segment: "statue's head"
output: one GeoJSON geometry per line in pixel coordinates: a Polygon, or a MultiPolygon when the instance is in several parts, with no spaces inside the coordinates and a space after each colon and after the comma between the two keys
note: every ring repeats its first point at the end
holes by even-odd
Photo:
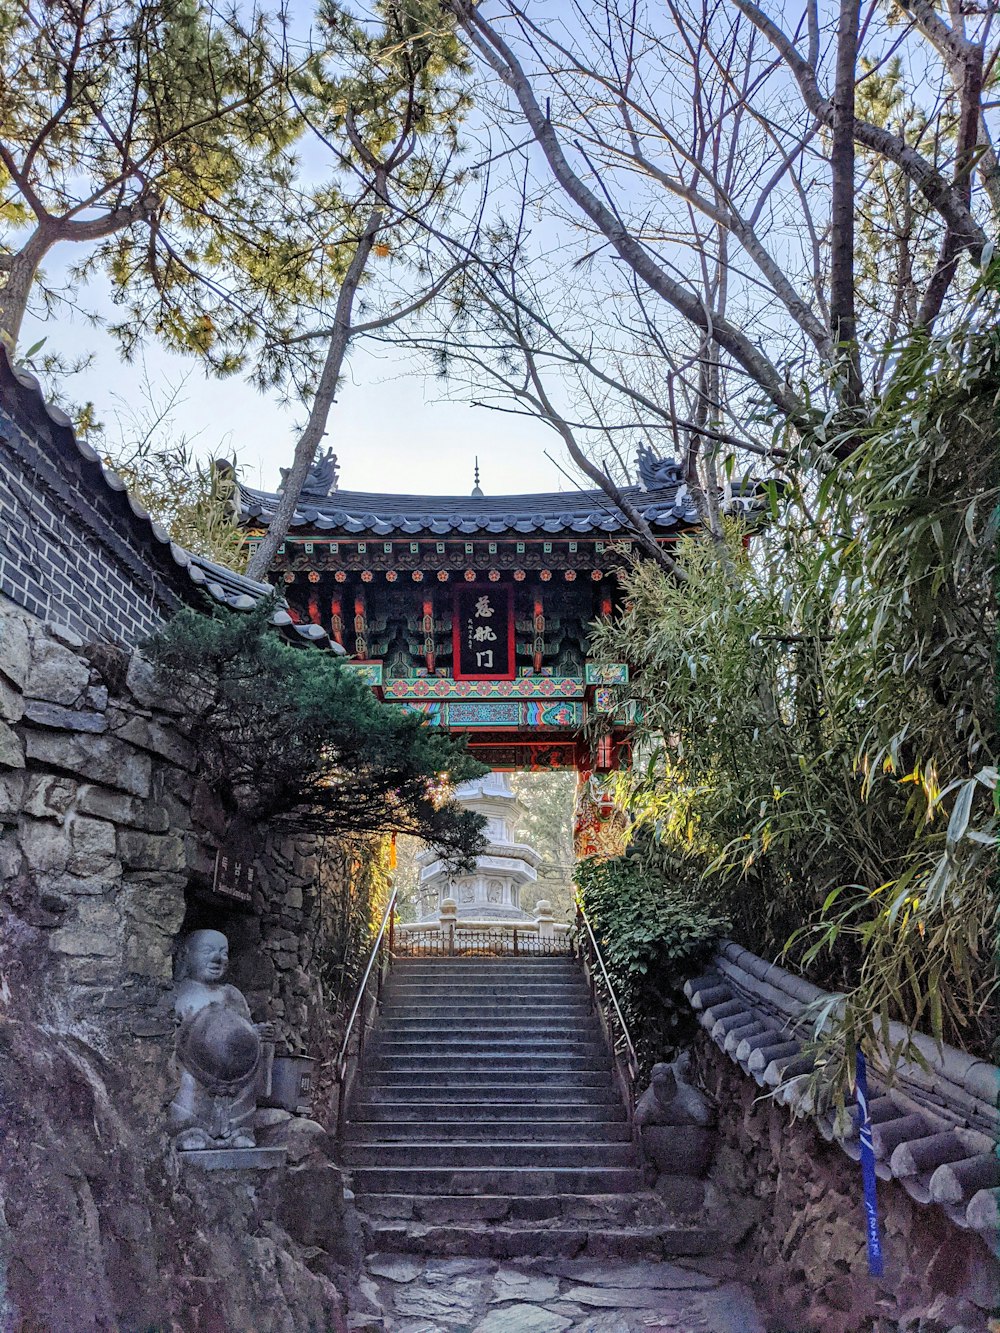
{"type": "Polygon", "coordinates": [[[654,1065],[651,1071],[651,1084],[657,1097],[665,1101],[671,1100],[676,1091],[677,1085],[674,1064],[664,1062],[654,1065]]]}
{"type": "Polygon", "coordinates": [[[216,930],[198,930],[191,933],[184,941],[178,967],[177,980],[191,979],[207,984],[215,984],[223,981],[228,965],[228,942],[226,936],[216,930]]]}

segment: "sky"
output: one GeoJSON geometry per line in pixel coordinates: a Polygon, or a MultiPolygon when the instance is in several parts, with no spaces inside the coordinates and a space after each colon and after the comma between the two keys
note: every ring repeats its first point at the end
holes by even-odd
{"type": "MultiPolygon", "coordinates": [[[[447,399],[447,386],[419,371],[391,348],[354,348],[338,401],[331,414],[325,444],[333,447],[340,464],[340,487],[345,490],[461,494],[472,490],[475,457],[479,458],[482,490],[493,495],[570,488],[573,484],[545,455],[547,450],[566,467],[560,440],[538,422],[447,399]]],[[[172,420],[174,433],[192,438],[199,456],[237,456],[245,483],[269,489],[278,484],[280,466],[288,466],[302,414],[301,406],[281,404],[277,395],[265,396],[237,377],[224,380],[209,378],[193,360],[164,351],[152,342],[146,346],[143,363],[123,365],[110,336],[64,310],[45,322],[34,316],[26,317],[19,344],[24,350],[45,337],[44,353],[61,352],[71,357],[90,351],[94,358],[89,367],[64,381],[65,394],[75,402],[93,401],[98,415],[113,436],[116,417],[126,404],[135,409],[143,402],[147,380],[162,401],[173,386],[183,384],[172,420]]],[[[96,284],[90,284],[86,304],[111,315],[110,301],[96,284]]],[[[58,271],[60,256],[55,252],[46,268],[58,271]]]]}
{"type": "MultiPolygon", "coordinates": [[[[471,492],[478,455],[482,490],[495,495],[577,488],[562,442],[551,430],[534,420],[456,401],[449,387],[390,347],[359,343],[351,349],[338,400],[330,416],[324,447],[332,446],[339,459],[341,490],[458,494],[471,492]]],[[[72,403],[94,402],[97,419],[108,427],[109,443],[117,432],[116,418],[138,412],[151,390],[154,401],[165,401],[173,388],[183,385],[171,416],[171,434],[191,439],[198,457],[236,456],[242,479],[250,485],[274,490],[280,480],[279,467],[288,466],[305,413],[301,404],[283,404],[277,393],[263,394],[237,376],[222,380],[209,377],[194,359],[167,352],[150,339],[139,364],[124,365],[111,337],[64,306],[44,321],[37,310],[25,318],[18,343],[22,351],[45,338],[44,354],[59,352],[71,360],[86,352],[93,356],[88,368],[62,382],[63,393],[72,403]]],[[[98,274],[77,297],[80,305],[112,323],[122,316],[111,300],[107,281],[98,274]]],[[[313,21],[316,0],[290,0],[292,41],[305,39],[313,21]]],[[[79,255],[68,245],[50,252],[43,268],[56,287],[79,255]]]]}

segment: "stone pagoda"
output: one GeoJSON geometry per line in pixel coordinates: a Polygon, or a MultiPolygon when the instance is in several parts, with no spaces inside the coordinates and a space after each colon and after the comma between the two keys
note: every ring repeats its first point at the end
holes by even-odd
{"type": "Polygon", "coordinates": [[[477,858],[474,872],[456,873],[449,869],[436,849],[429,848],[419,854],[417,861],[420,871],[417,895],[418,925],[439,920],[443,904],[454,901],[457,924],[533,926],[537,919],[522,908],[519,898],[524,886],[535,882],[541,857],[533,847],[514,842],[514,829],[519,801],[512,791],[507,773],[494,771],[482,778],[462,784],[456,789],[456,798],[463,807],[485,817],[488,822],[484,831],[489,841],[488,850],[477,858]]]}

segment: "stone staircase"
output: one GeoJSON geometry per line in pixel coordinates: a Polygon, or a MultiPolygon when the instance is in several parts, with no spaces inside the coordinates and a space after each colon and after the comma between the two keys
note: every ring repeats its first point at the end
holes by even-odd
{"type": "Polygon", "coordinates": [[[665,1258],[706,1253],[714,1247],[715,1237],[693,1221],[677,1215],[648,1187],[612,1072],[612,1063],[581,971],[574,959],[557,958],[429,958],[395,962],[345,1135],[344,1154],[370,1250],[513,1259],[528,1255],[665,1258]]]}

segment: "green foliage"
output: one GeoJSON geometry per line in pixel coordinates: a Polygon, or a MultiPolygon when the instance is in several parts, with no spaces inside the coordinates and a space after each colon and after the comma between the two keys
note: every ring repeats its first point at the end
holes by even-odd
{"type": "Polygon", "coordinates": [[[698,897],[697,886],[682,858],[646,830],[639,830],[624,855],[605,860],[590,858],[580,863],[576,871],[579,899],[591,923],[645,1075],[656,1061],[666,1059],[693,1034],[693,1017],[681,988],[708,960],[716,943],[726,933],[729,923],[698,897]]]}
{"type": "Polygon", "coordinates": [[[427,726],[421,717],[381,702],[332,655],[287,645],[269,625],[273,602],[246,614],[219,611],[209,617],[185,609],[149,645],[152,657],[166,672],[189,717],[200,775],[228,808],[250,819],[278,819],[291,826],[342,835],[404,831],[424,837],[460,862],[473,858],[483,845],[481,817],[462,810],[449,797],[448,779],[456,783],[482,775],[487,770],[450,734],[427,726]]]}
{"type": "MultiPolygon", "coordinates": [[[[215,11],[192,0],[99,0],[83,5],[74,0],[0,0],[0,138],[8,157],[0,172],[0,248],[16,254],[37,219],[43,249],[60,241],[78,241],[87,249],[78,277],[97,266],[110,278],[118,299],[132,310],[134,327],[120,330],[127,347],[143,332],[155,331],[175,348],[211,356],[220,333],[244,327],[256,314],[200,282],[206,272],[252,243],[239,218],[254,219],[259,256],[265,253],[271,231],[286,231],[270,204],[291,179],[290,144],[301,128],[286,91],[282,33],[257,11],[215,11]]],[[[291,251],[280,258],[291,266],[291,251]]]]}
{"type": "Polygon", "coordinates": [[[998,745],[994,674],[998,419],[1000,339],[985,317],[982,330],[913,344],[897,354],[892,379],[855,454],[833,467],[834,428],[809,440],[782,493],[772,488],[773,524],[746,555],[739,530],[729,532],[730,565],[717,561],[707,544],[688,543],[680,554],[690,579],[681,587],[647,564],[636,566],[627,577],[628,608],[618,622],[596,628],[596,653],[630,663],[643,718],[637,771],[623,780],[624,799],[704,881],[704,892],[725,905],[741,942],[770,958],[784,949],[819,983],[848,993],[843,1019],[829,1024],[822,1038],[832,1079],[845,1078],[856,1038],[872,1038],[895,1019],[986,1054],[993,1032],[997,903],[992,877],[998,829],[994,805],[998,745]]]}
{"type": "Polygon", "coordinates": [[[321,929],[316,944],[315,965],[323,981],[326,1000],[336,1005],[351,1004],[356,993],[391,892],[394,877],[391,868],[390,840],[385,837],[356,835],[334,840],[324,839],[319,845],[320,864],[318,878],[319,884],[334,883],[339,891],[322,895],[320,903],[321,929]]]}

